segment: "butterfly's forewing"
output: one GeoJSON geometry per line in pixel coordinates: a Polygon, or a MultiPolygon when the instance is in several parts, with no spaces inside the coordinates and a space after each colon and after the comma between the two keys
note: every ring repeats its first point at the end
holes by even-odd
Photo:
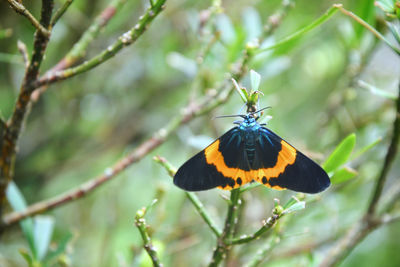
{"type": "Polygon", "coordinates": [[[322,191],[330,185],[330,179],[324,170],[316,163],[306,156],[268,129],[263,127],[259,131],[260,135],[255,147],[256,152],[254,161],[252,167],[254,170],[254,179],[267,186],[276,189],[289,189],[295,191],[307,193],[317,193],[322,191]]]}
{"type": "Polygon", "coordinates": [[[245,175],[246,169],[249,169],[249,166],[243,146],[244,146],[239,133],[238,127],[235,127],[216,140],[205,149],[194,156],[180,167],[174,177],[174,184],[183,189],[189,191],[198,191],[210,189],[216,187],[227,190],[231,190],[240,186],[247,182],[245,175]]]}

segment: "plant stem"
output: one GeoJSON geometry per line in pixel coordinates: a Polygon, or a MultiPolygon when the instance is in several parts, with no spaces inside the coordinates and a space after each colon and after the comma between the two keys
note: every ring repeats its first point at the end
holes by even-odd
{"type": "Polygon", "coordinates": [[[34,16],[27,10],[23,4],[18,1],[14,0],[7,0],[11,7],[13,9],[18,13],[26,17],[37,30],[44,36],[49,37],[50,35],[50,31],[47,29],[45,29],[49,26],[42,23],[44,22],[38,22],[34,16]]]}
{"type": "MultiPolygon", "coordinates": [[[[9,122],[7,123],[5,132],[2,141],[2,148],[0,162],[0,205],[1,207],[5,200],[5,191],[8,184],[13,178],[14,161],[16,152],[16,148],[18,140],[22,127],[24,119],[27,113],[30,97],[35,87],[33,85],[39,73],[39,69],[49,40],[49,35],[43,34],[43,31],[37,30],[35,34],[33,52],[28,68],[26,70],[24,79],[21,86],[19,95],[13,113],[9,122]]],[[[49,28],[53,5],[53,0],[42,0],[42,5],[41,18],[40,22],[43,27],[49,28]]],[[[0,215],[2,214],[0,206],[0,215]]]]}
{"type": "MultiPolygon", "coordinates": [[[[51,76],[56,72],[66,69],[72,66],[80,60],[86,56],[87,50],[88,47],[99,34],[100,32],[108,23],[122,7],[126,0],[113,0],[96,18],[92,25],[86,30],[78,41],[74,45],[70,51],[53,67],[44,74],[43,77],[51,76]]],[[[33,101],[37,101],[42,93],[46,92],[47,86],[41,86],[34,91],[31,97],[33,101]]],[[[67,1],[63,7],[69,2],[67,1]]]]}
{"type": "Polygon", "coordinates": [[[157,254],[157,252],[151,241],[150,235],[148,233],[147,229],[147,225],[144,217],[146,213],[146,208],[141,208],[136,214],[135,220],[135,224],[137,227],[141,235],[143,242],[143,246],[145,250],[150,257],[154,266],[158,267],[162,267],[163,265],[161,264],[157,254]]]}
{"type": "Polygon", "coordinates": [[[64,4],[58,9],[57,10],[54,15],[51,21],[51,26],[54,27],[54,26],[58,21],[64,14],[72,3],[73,3],[74,0],[66,0],[64,4]]]}
{"type": "Polygon", "coordinates": [[[238,217],[238,211],[240,204],[240,197],[241,193],[239,189],[231,190],[230,202],[228,207],[228,211],[223,232],[221,236],[217,240],[217,245],[214,251],[212,259],[209,265],[211,267],[218,266],[223,259],[226,258],[227,254],[230,249],[230,245],[226,243],[226,240],[230,240],[233,237],[238,217]]]}

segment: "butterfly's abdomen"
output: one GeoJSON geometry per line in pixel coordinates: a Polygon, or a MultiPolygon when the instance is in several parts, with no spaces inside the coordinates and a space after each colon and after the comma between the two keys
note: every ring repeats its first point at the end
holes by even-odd
{"type": "Polygon", "coordinates": [[[246,152],[248,161],[249,161],[249,165],[252,166],[253,164],[254,159],[255,155],[255,148],[257,137],[257,131],[252,130],[254,129],[250,129],[244,133],[244,148],[246,152]]]}

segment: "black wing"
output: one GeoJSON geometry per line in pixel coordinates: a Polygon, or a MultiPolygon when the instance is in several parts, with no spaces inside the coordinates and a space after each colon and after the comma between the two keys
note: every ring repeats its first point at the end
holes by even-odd
{"type": "Polygon", "coordinates": [[[248,182],[246,178],[246,172],[250,167],[244,147],[244,143],[241,136],[238,127],[235,127],[216,140],[205,149],[194,156],[182,165],[178,170],[174,177],[174,184],[183,189],[189,191],[200,191],[218,187],[222,189],[229,190],[236,188],[248,182]]]}
{"type": "Polygon", "coordinates": [[[295,191],[307,193],[317,193],[322,191],[330,185],[330,180],[327,174],[319,165],[296,149],[269,129],[262,127],[260,130],[259,138],[256,143],[255,148],[255,157],[252,166],[255,177],[254,179],[267,186],[276,189],[289,189],[295,191]]]}

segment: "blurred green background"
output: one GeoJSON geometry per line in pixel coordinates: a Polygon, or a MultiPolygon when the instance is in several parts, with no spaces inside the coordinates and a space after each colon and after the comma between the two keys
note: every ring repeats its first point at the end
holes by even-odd
{"type": "MultiPolygon", "coordinates": [[[[100,174],[163,126],[188,103],[189,98],[196,100],[227,78],[246,45],[261,33],[270,16],[281,7],[283,1],[239,0],[222,1],[222,11],[210,19],[205,27],[200,26],[201,14],[212,5],[211,1],[167,1],[166,8],[137,42],[123,50],[109,61],[86,73],[52,85],[32,108],[20,140],[15,172],[15,182],[29,203],[34,203],[66,191],[100,174]],[[209,44],[215,29],[220,30],[221,38],[210,46],[210,50],[200,66],[196,60],[209,44]]],[[[339,236],[359,218],[367,205],[388,144],[387,136],[394,118],[393,101],[373,94],[359,85],[359,79],[395,96],[400,66],[397,56],[387,47],[374,39],[371,34],[338,12],[334,17],[305,36],[278,49],[257,55],[248,66],[262,75],[260,107],[270,106],[268,127],[321,164],[342,139],[352,132],[357,136],[355,152],[382,137],[382,142],[355,160],[347,164],[359,173],[354,179],[331,187],[287,222],[279,243],[263,266],[312,266],[321,260],[332,244],[333,239],[339,236]],[[322,240],[328,240],[310,251],[291,256],[284,253],[322,240]]],[[[174,186],[166,171],[152,160],[153,155],[163,155],[176,167],[231,127],[233,119],[213,119],[214,116],[243,113],[241,98],[235,92],[228,102],[205,116],[201,116],[181,127],[161,146],[107,184],[85,197],[47,213],[54,218],[55,225],[50,248],[54,250],[64,240],[69,239],[62,261],[69,266],[148,266],[149,262],[144,256],[140,235],[134,224],[134,216],[138,209],[149,204],[156,197],[159,201],[146,217],[155,243],[166,266],[201,266],[209,263],[215,243],[215,238],[180,190],[174,186]]],[[[12,112],[24,72],[24,67],[17,49],[17,40],[23,41],[31,53],[34,29],[28,21],[14,12],[4,0],[0,5],[0,29],[12,29],[11,36],[0,39],[0,115],[7,119],[12,112]]],[[[75,1],[55,27],[41,69],[43,73],[60,61],[106,6],[108,1],[75,1]]],[[[382,15],[371,1],[318,1],[298,0],[266,42],[271,44],[307,25],[321,15],[334,3],[340,2],[379,29],[382,15]]],[[[344,262],[342,266],[400,266],[400,226],[396,223],[381,228],[369,235],[344,262]]],[[[295,193],[259,187],[245,193],[245,211],[242,217],[240,232],[251,233],[259,228],[262,220],[270,216],[274,197],[284,203],[295,193]]],[[[96,55],[134,25],[149,2],[127,0],[125,4],[90,46],[86,58],[96,55]]],[[[19,227],[15,225],[4,233],[0,242],[0,266],[26,266],[19,249],[29,247],[19,227]]],[[[220,196],[229,193],[216,189],[197,194],[219,226],[225,219],[226,203],[220,196]]],[[[231,266],[242,266],[266,241],[262,239],[236,249],[240,260],[231,266]]],[[[399,178],[400,165],[397,158],[388,180],[385,191],[399,178]]],[[[27,8],[39,18],[40,3],[26,1],[27,8]]],[[[248,74],[240,84],[250,87],[248,74]]],[[[55,259],[54,266],[63,265],[55,259]]],[[[57,8],[64,2],[56,1],[57,8]]]]}

